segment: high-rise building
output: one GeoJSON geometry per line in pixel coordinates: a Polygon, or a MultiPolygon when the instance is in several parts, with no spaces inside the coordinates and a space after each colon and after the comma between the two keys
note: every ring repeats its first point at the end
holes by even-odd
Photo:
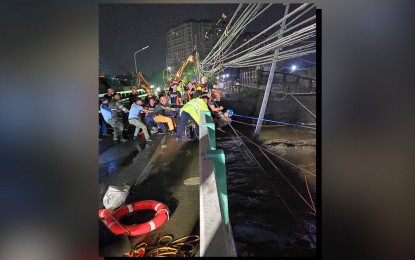
{"type": "Polygon", "coordinates": [[[222,24],[216,25],[216,22],[208,20],[197,21],[193,20],[189,20],[169,29],[167,36],[167,46],[166,67],[171,67],[173,72],[179,69],[182,64],[192,52],[196,46],[200,57],[202,58],[207,55],[216,43],[223,31],[222,24]]]}

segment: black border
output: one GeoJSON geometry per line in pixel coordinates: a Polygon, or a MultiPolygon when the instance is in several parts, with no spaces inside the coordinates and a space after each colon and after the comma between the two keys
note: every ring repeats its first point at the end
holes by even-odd
{"type": "Polygon", "coordinates": [[[316,101],[316,140],[316,171],[317,175],[316,184],[316,198],[317,202],[316,223],[317,227],[316,234],[316,242],[317,246],[316,251],[316,256],[320,258],[322,257],[321,232],[321,211],[322,199],[321,192],[322,184],[321,186],[322,176],[322,155],[321,151],[322,145],[322,126],[321,122],[322,114],[322,108],[321,104],[322,98],[322,90],[321,86],[322,82],[322,57],[321,59],[322,51],[322,33],[321,35],[322,27],[322,9],[316,9],[316,39],[317,43],[316,48],[316,101]]]}

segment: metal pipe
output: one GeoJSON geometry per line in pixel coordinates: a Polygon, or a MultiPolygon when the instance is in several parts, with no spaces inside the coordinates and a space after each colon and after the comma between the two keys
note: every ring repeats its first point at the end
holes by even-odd
{"type": "MultiPolygon", "coordinates": [[[[260,112],[255,130],[254,136],[254,140],[259,140],[259,136],[262,126],[262,124],[269,97],[270,92],[276,67],[276,63],[278,54],[279,52],[279,48],[275,50],[275,51],[272,64],[271,66],[270,73],[265,91],[261,107],[260,112]]],[[[279,39],[282,37],[285,26],[286,19],[289,7],[289,4],[286,4],[286,8],[285,10],[284,17],[281,24],[281,33],[278,38],[279,39]]]]}

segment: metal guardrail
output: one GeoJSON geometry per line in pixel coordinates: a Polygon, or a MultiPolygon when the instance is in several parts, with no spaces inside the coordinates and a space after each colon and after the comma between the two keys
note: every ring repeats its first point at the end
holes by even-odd
{"type": "MultiPolygon", "coordinates": [[[[316,93],[316,79],[304,76],[279,72],[275,72],[273,81],[272,86],[272,91],[278,91],[284,93],[293,93],[291,94],[300,93],[316,93]]],[[[269,74],[269,71],[262,71],[260,78],[258,82],[259,85],[266,85],[269,74]]]]}
{"type": "MultiPolygon", "coordinates": [[[[120,102],[124,102],[129,100],[128,95],[133,91],[129,90],[128,91],[124,91],[116,92],[120,94],[120,102]]],[[[143,98],[147,96],[146,92],[144,90],[140,89],[136,92],[139,93],[138,97],[143,98]],[[140,94],[141,93],[143,94],[140,94]]],[[[99,94],[98,97],[101,98],[108,93],[101,93],[103,94],[99,94]]]]}
{"type": "Polygon", "coordinates": [[[210,112],[200,113],[199,140],[199,167],[200,189],[200,256],[204,257],[217,256],[237,256],[235,245],[232,234],[232,231],[229,219],[228,202],[226,182],[226,173],[225,156],[223,150],[216,150],[216,139],[215,126],[212,120],[210,112]]]}

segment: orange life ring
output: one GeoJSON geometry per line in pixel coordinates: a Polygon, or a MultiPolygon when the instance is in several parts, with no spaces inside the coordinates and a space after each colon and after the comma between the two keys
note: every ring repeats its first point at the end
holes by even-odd
{"type": "Polygon", "coordinates": [[[113,210],[111,209],[99,209],[98,212],[98,217],[101,219],[103,219],[109,216],[113,213],[113,210]]]}
{"type": "Polygon", "coordinates": [[[113,212],[102,210],[98,217],[105,216],[103,221],[106,226],[116,235],[120,234],[130,236],[137,236],[148,233],[159,227],[165,223],[169,218],[169,212],[168,207],[164,204],[160,202],[154,201],[140,201],[129,204],[119,208],[113,212]],[[156,211],[155,217],[149,221],[143,223],[131,225],[129,226],[120,224],[119,221],[122,217],[130,213],[135,212],[141,210],[152,210],[156,211]]]}

